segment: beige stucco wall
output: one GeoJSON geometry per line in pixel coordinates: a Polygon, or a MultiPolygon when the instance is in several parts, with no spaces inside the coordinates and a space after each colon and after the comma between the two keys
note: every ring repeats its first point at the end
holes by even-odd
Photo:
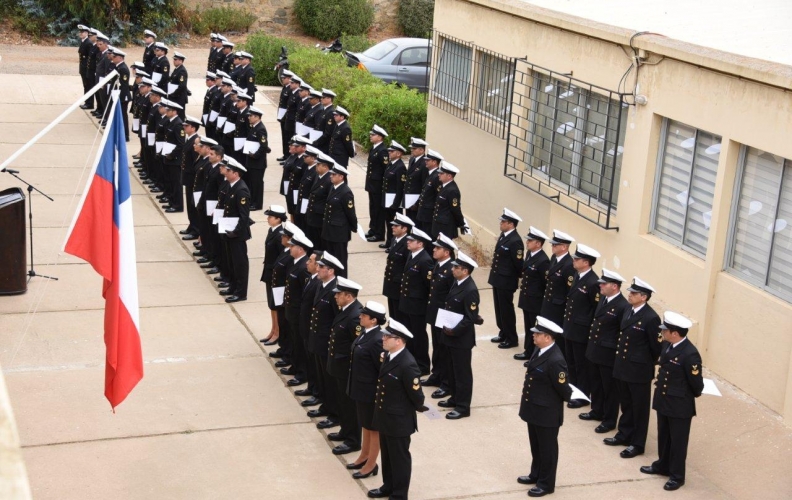
{"type": "MultiPolygon", "coordinates": [[[[603,265],[629,277],[637,275],[653,284],[659,292],[652,300],[659,309],[671,308],[692,317],[697,324],[690,337],[700,347],[707,366],[792,422],[792,305],[723,272],[730,213],[741,143],[792,159],[792,92],[722,73],[733,68],[736,61],[715,54],[709,62],[717,71],[684,62],[680,46],[654,38],[640,40],[644,49],[667,58],[656,66],[642,66],[639,75],[640,93],[648,96],[648,106],[629,107],[617,216],[619,231],[607,231],[503,176],[506,142],[437,108],[430,105],[427,132],[429,144],[462,170],[457,180],[461,187],[463,209],[482,245],[493,246],[498,216],[505,205],[523,216],[523,226],[534,225],[548,232],[556,227],[600,251],[604,257],[594,266],[599,273],[603,265]],[[701,259],[649,233],[661,125],[663,116],[723,136],[706,259],[701,259]]],[[[520,10],[510,1],[511,14],[494,10],[502,4],[492,0],[487,8],[466,1],[442,0],[436,1],[435,29],[507,56],[526,57],[532,63],[560,72],[573,72],[575,78],[614,90],[630,62],[615,41],[626,42],[630,34],[615,31],[604,36],[591,27],[559,19],[555,27],[544,11],[541,24],[531,20],[535,9],[520,10]]],[[[774,83],[785,83],[775,68],[765,76],[752,67],[738,71],[774,83]]],[[[699,64],[708,60],[697,52],[688,58],[699,64]]]]}

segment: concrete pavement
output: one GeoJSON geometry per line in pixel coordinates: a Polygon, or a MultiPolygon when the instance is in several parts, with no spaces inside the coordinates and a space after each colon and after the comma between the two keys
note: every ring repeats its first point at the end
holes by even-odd
{"type": "MultiPolygon", "coordinates": [[[[103,396],[103,362],[101,281],[87,263],[58,253],[98,145],[96,122],[79,110],[14,163],[22,176],[56,199],[52,203],[34,194],[36,271],[60,277],[56,283],[35,278],[26,295],[0,298],[0,358],[16,420],[34,499],[130,499],[365,498],[365,490],[380,486],[380,477],[355,482],[343,466],[347,459],[332,456],[325,432],[317,430],[270,361],[258,340],[270,330],[261,274],[266,223],[262,212],[254,212],[253,238],[249,243],[251,270],[249,301],[227,306],[207,276],[192,262],[191,248],[176,233],[186,225],[186,214],[164,214],[132,173],[133,202],[137,241],[142,337],[146,376],[114,415],[103,396]]],[[[482,498],[523,499],[528,488],[516,483],[516,476],[528,473],[530,458],[526,428],[517,415],[524,368],[488,341],[494,333],[494,315],[484,267],[473,274],[481,290],[484,325],[478,329],[479,342],[473,356],[475,382],[472,418],[454,421],[419,416],[419,432],[413,436],[412,499],[482,498]]],[[[792,484],[787,465],[792,457],[792,434],[779,418],[732,386],[720,382],[723,398],[704,396],[697,401],[699,417],[694,420],[686,486],[674,494],[676,498],[786,498],[792,484]]],[[[577,411],[568,410],[560,435],[561,457],[556,498],[667,498],[662,479],[643,475],[637,469],[656,458],[656,432],[652,421],[646,456],[631,460],[619,459],[618,450],[604,446],[590,423],[577,420],[577,411]]],[[[0,159],[7,157],[82,94],[78,77],[0,74],[0,159]]],[[[385,253],[355,237],[350,247],[350,278],[364,285],[360,300],[379,299],[385,253]]],[[[273,150],[265,179],[265,204],[277,203],[279,136],[274,107],[260,92],[256,105],[263,108],[273,150]]],[[[350,180],[363,226],[367,212],[362,169],[353,167],[350,180]]],[[[192,71],[190,82],[193,97],[187,113],[199,117],[203,87],[202,72],[192,71]]],[[[190,51],[187,67],[203,65],[204,51],[190,51]]],[[[75,60],[71,49],[49,48],[65,61],[75,60]]],[[[0,177],[0,188],[18,185],[12,177],[0,177]]],[[[134,50],[128,60],[140,59],[134,50]]],[[[130,155],[138,150],[132,141],[130,155]]]]}

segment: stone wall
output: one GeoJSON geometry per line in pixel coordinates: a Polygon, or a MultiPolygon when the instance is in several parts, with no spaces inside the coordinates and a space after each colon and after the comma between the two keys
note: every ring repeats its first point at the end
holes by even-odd
{"type": "MultiPolygon", "coordinates": [[[[207,9],[212,7],[227,6],[247,10],[258,17],[257,23],[253,25],[254,30],[285,33],[298,31],[299,27],[293,16],[293,8],[294,0],[181,0],[189,8],[207,9]]],[[[377,33],[398,34],[399,30],[397,17],[398,5],[398,0],[369,0],[374,7],[375,16],[371,31],[377,33]]]]}

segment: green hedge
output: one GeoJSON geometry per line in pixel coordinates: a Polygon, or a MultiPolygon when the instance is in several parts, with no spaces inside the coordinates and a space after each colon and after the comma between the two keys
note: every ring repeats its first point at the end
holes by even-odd
{"type": "Polygon", "coordinates": [[[294,12],[297,20],[305,33],[323,40],[331,40],[344,34],[353,35],[361,35],[366,33],[372,24],[374,17],[374,11],[372,5],[366,0],[296,0],[294,4],[294,12]]]}
{"type": "Polygon", "coordinates": [[[399,0],[398,19],[404,36],[410,37],[423,38],[430,38],[433,25],[434,0],[399,0]]]}
{"type": "Polygon", "coordinates": [[[238,46],[238,50],[249,52],[255,57],[251,63],[255,71],[257,83],[265,85],[280,85],[280,84],[273,69],[278,61],[282,46],[286,46],[291,61],[291,56],[300,45],[292,39],[282,38],[261,34],[255,34],[248,37],[247,42],[238,46]]]}
{"type": "Polygon", "coordinates": [[[214,7],[204,10],[197,9],[185,13],[182,20],[183,27],[196,34],[201,35],[207,35],[213,32],[223,33],[236,32],[247,32],[257,19],[255,15],[244,9],[239,9],[231,7],[214,7]]]}

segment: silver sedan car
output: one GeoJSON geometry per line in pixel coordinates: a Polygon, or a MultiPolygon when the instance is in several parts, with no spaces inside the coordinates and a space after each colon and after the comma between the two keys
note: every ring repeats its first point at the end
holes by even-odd
{"type": "Polygon", "coordinates": [[[368,71],[373,75],[388,83],[398,83],[423,92],[427,91],[429,79],[429,62],[430,40],[419,38],[392,38],[381,42],[360,53],[344,52],[349,66],[368,71]]]}

